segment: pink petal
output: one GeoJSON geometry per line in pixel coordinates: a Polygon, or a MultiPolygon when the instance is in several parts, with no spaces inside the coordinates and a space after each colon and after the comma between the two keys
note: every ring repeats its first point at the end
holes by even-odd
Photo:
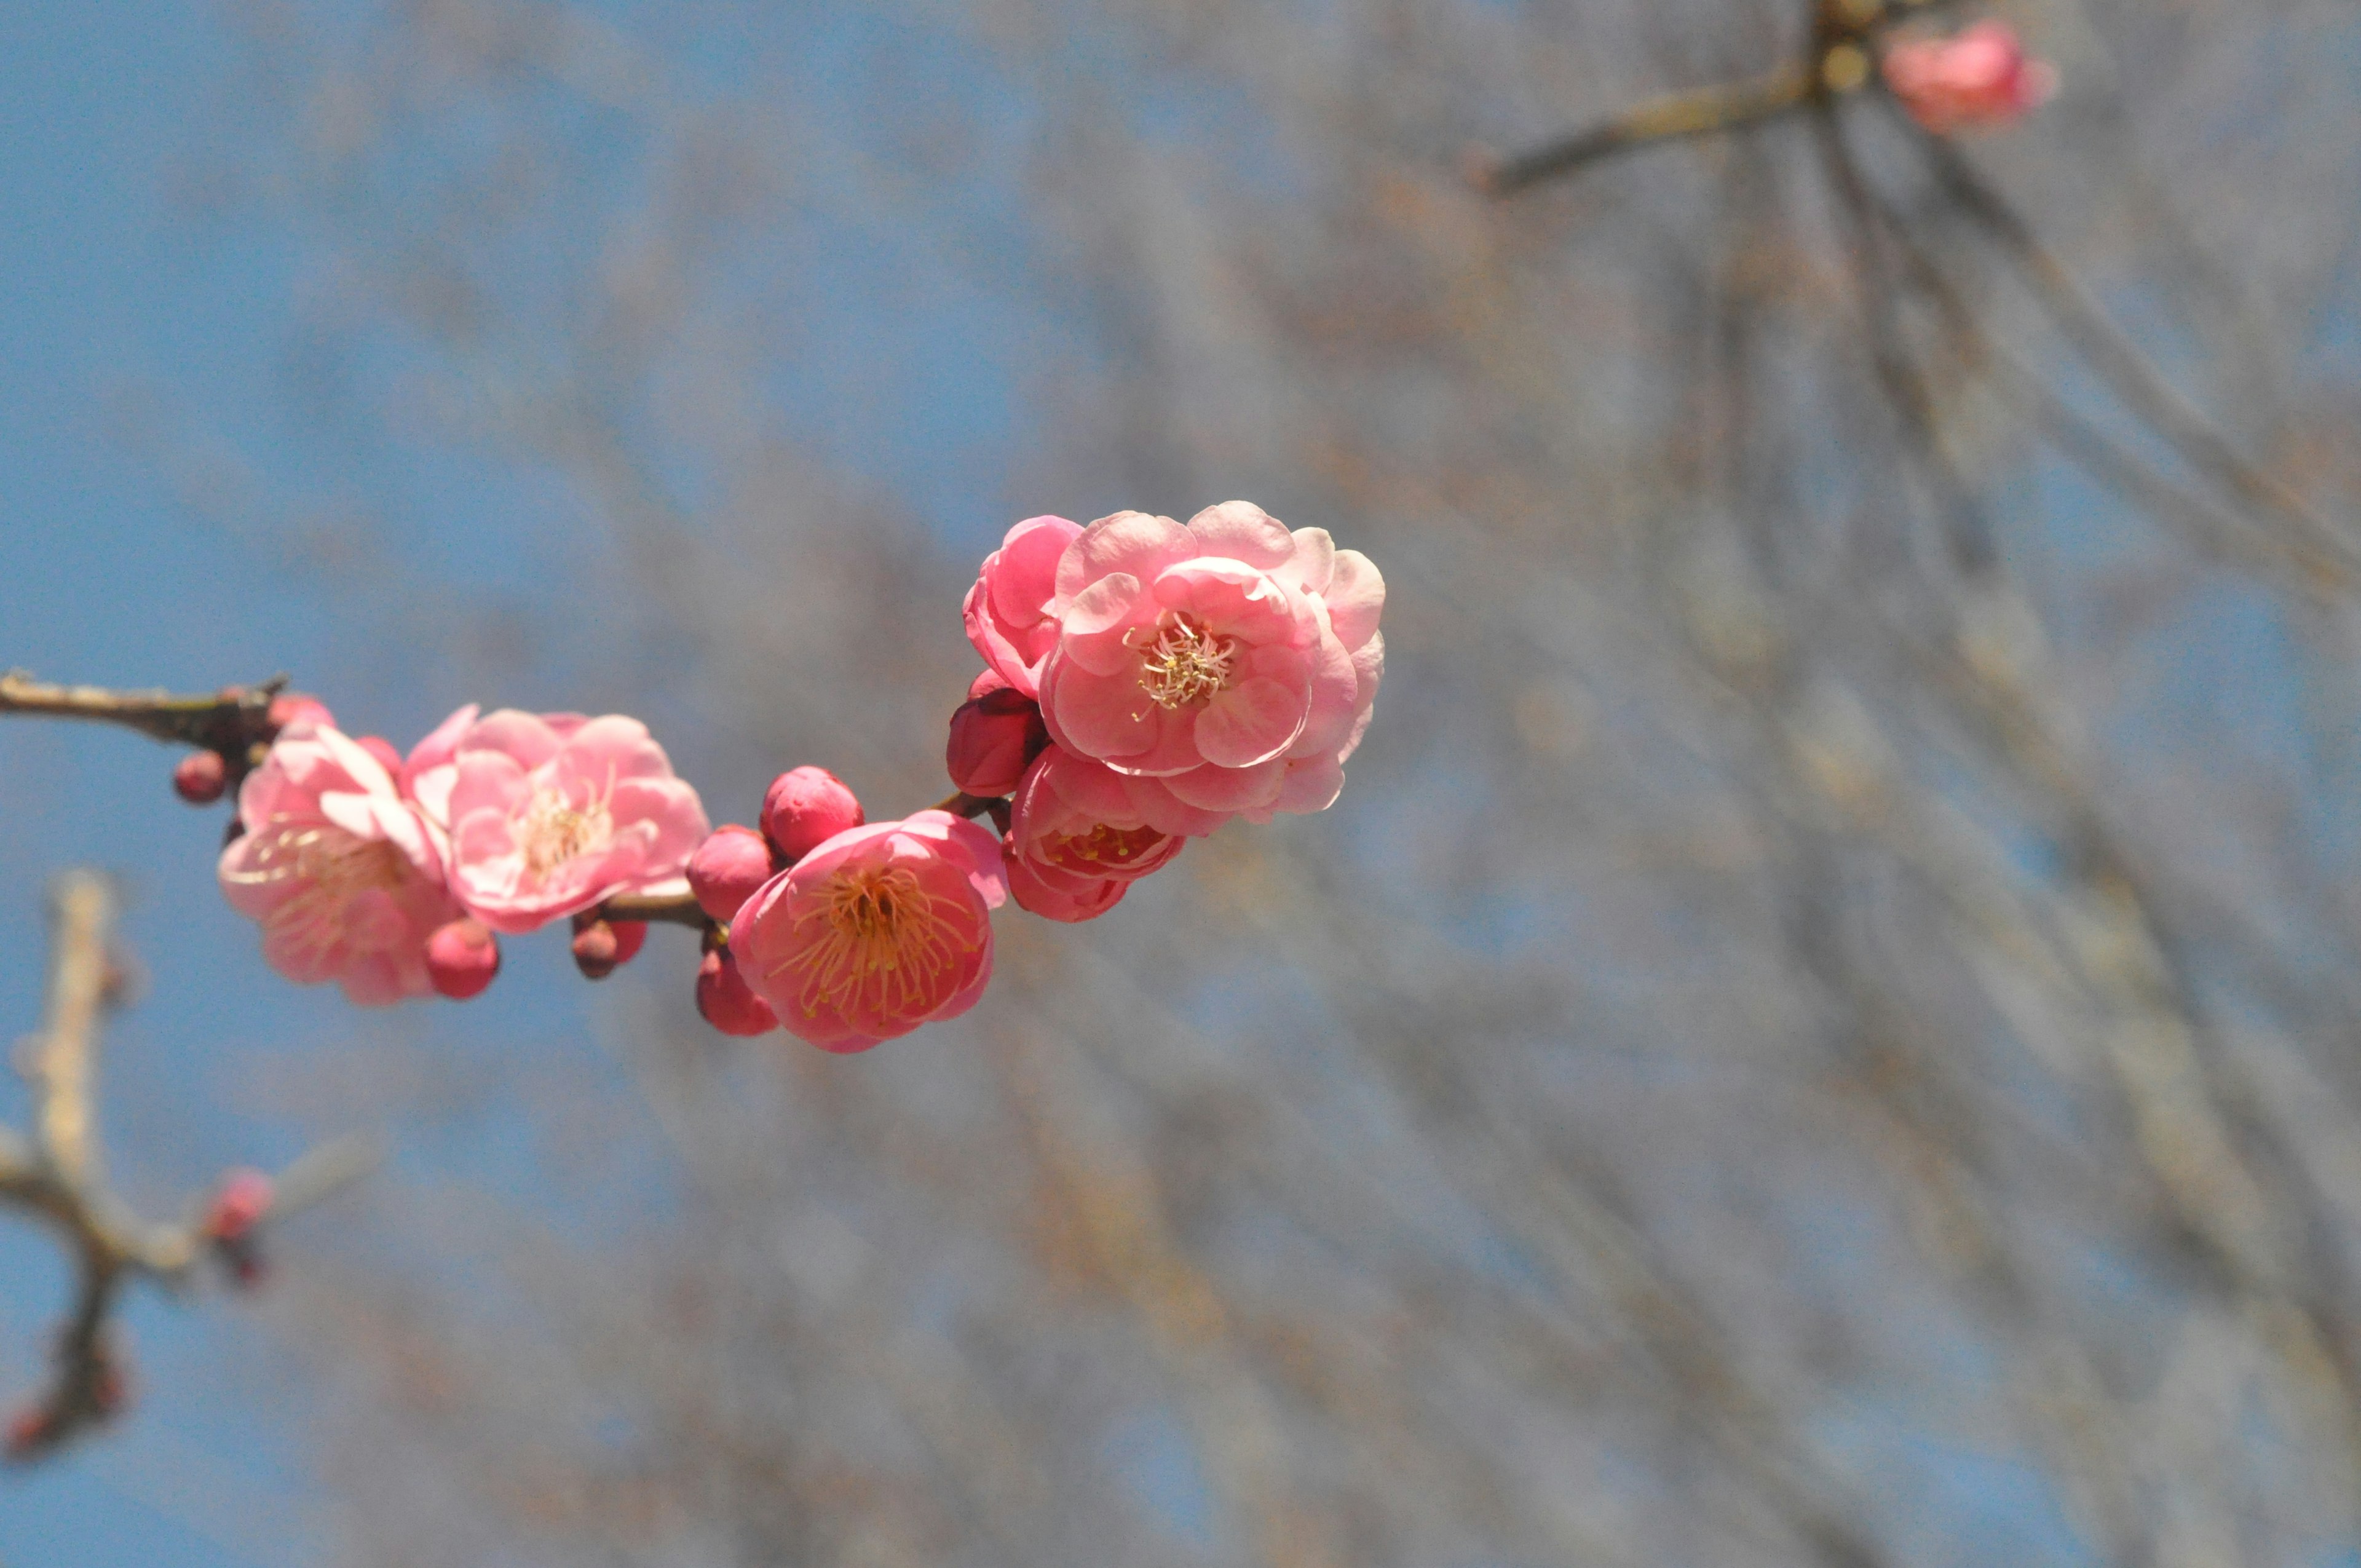
{"type": "Polygon", "coordinates": [[[1286,528],[1254,503],[1234,500],[1205,509],[1189,521],[1187,530],[1197,537],[1202,554],[1229,558],[1260,568],[1273,568],[1290,562],[1295,554],[1295,543],[1286,528]]]}
{"type": "Polygon", "coordinates": [[[1059,595],[1071,598],[1111,573],[1123,572],[1142,582],[1151,581],[1164,568],[1199,554],[1197,539],[1171,519],[1133,511],[1117,513],[1094,521],[1067,546],[1059,563],[1054,585],[1059,595]]]}
{"type": "Polygon", "coordinates": [[[1195,748],[1204,761],[1224,768],[1247,768],[1282,755],[1303,729],[1311,705],[1305,688],[1268,677],[1255,677],[1235,684],[1215,695],[1197,716],[1194,729],[1195,748]]]}

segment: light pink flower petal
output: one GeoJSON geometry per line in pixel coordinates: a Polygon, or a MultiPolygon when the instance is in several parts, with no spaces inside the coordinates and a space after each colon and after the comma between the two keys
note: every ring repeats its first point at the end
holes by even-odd
{"type": "Polygon", "coordinates": [[[1146,825],[1160,832],[1187,837],[1206,837],[1220,828],[1235,813],[1225,810],[1211,810],[1185,803],[1171,790],[1170,778],[1127,777],[1126,783],[1136,813],[1146,825]]]}
{"type": "Polygon", "coordinates": [[[1315,597],[1324,594],[1330,583],[1336,552],[1330,532],[1316,527],[1294,530],[1291,536],[1294,549],[1290,561],[1273,571],[1273,576],[1282,584],[1315,597]]]}
{"type": "Polygon", "coordinates": [[[998,569],[990,575],[991,607],[1006,621],[1022,625],[1039,620],[1055,593],[1058,565],[1069,544],[1083,532],[1080,526],[1061,517],[1043,516],[1021,521],[1009,531],[998,554],[998,569]]]}
{"type": "Polygon", "coordinates": [[[1302,687],[1263,675],[1236,683],[1213,696],[1197,716],[1193,738],[1196,750],[1204,761],[1223,768],[1248,768],[1281,756],[1302,730],[1309,710],[1309,698],[1302,687]]]}
{"type": "Polygon", "coordinates": [[[454,825],[481,810],[496,810],[505,817],[522,810],[533,797],[533,787],[526,769],[513,758],[502,752],[491,751],[470,751],[463,752],[454,770],[454,781],[447,797],[447,819],[454,825]]]}
{"type": "Polygon", "coordinates": [[[1066,547],[1057,567],[1055,585],[1058,595],[1071,598],[1096,581],[1113,573],[1123,572],[1142,582],[1149,582],[1164,568],[1199,554],[1197,539],[1171,519],[1133,511],[1118,513],[1094,521],[1066,547]]]}
{"type": "Polygon", "coordinates": [[[1367,556],[1353,549],[1335,552],[1330,585],[1323,595],[1334,633],[1348,651],[1356,650],[1377,632],[1385,600],[1385,582],[1367,556]]]}
{"type": "Polygon", "coordinates": [[[437,768],[455,761],[458,740],[476,722],[479,714],[479,705],[468,704],[456,710],[413,747],[405,761],[404,776],[408,780],[431,768],[437,768]]]}
{"type": "Polygon", "coordinates": [[[1276,798],[1283,784],[1287,766],[1284,759],[1275,757],[1252,767],[1239,768],[1208,766],[1168,777],[1161,781],[1179,802],[1206,811],[1232,814],[1259,807],[1276,798]]]}
{"type": "Polygon", "coordinates": [[[1045,714],[1060,743],[1082,754],[1110,760],[1149,752],[1166,737],[1169,719],[1194,720],[1185,710],[1167,710],[1150,699],[1131,671],[1106,676],[1053,660],[1045,714]]]}
{"type": "Polygon", "coordinates": [[[1156,606],[1136,577],[1118,572],[1094,582],[1071,601],[1060,622],[1058,652],[1074,663],[1099,675],[1114,675],[1137,670],[1138,654],[1124,639],[1127,630],[1154,618],[1156,606]]]}
{"type": "Polygon", "coordinates": [[[483,717],[458,742],[457,754],[463,762],[469,754],[490,751],[507,757],[525,771],[538,767],[555,755],[565,740],[555,720],[571,719],[568,729],[578,727],[579,716],[540,716],[514,709],[500,709],[483,717]]]}
{"type": "Polygon", "coordinates": [[[1205,509],[1191,519],[1186,529],[1197,537],[1202,555],[1230,558],[1257,568],[1277,568],[1293,560],[1296,544],[1286,528],[1254,503],[1234,500],[1205,509]]]}

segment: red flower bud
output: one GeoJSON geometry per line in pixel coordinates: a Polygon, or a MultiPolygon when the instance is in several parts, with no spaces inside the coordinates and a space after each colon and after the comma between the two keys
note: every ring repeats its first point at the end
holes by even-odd
{"type": "Polygon", "coordinates": [[[779,775],[766,792],[762,818],[763,830],[775,850],[790,862],[802,857],[826,839],[866,821],[863,811],[853,793],[831,773],[818,767],[802,766],[779,775]]]}
{"type": "Polygon", "coordinates": [[[691,889],[707,916],[717,921],[729,922],[751,896],[774,874],[773,853],[760,832],[744,826],[730,824],[719,828],[701,844],[688,862],[686,874],[691,889]]]}
{"type": "Polygon", "coordinates": [[[951,717],[946,759],[950,778],[960,790],[971,795],[991,797],[1006,795],[1015,791],[1031,762],[1049,745],[1049,738],[1038,703],[1005,685],[966,701],[951,717]]]}
{"type": "Polygon", "coordinates": [[[227,771],[225,760],[218,751],[205,750],[192,752],[182,758],[175,768],[172,780],[174,790],[181,799],[194,806],[209,805],[220,800],[226,787],[227,771]]]}
{"type": "Polygon", "coordinates": [[[438,927],[428,938],[425,959],[430,981],[438,993],[455,1000],[467,1000],[478,994],[489,985],[500,970],[501,958],[496,937],[488,927],[473,918],[461,918],[438,927]]]}
{"type": "Polygon", "coordinates": [[[207,1206],[200,1226],[204,1234],[216,1243],[227,1244],[246,1240],[267,1216],[275,1200],[274,1186],[268,1176],[251,1168],[238,1168],[226,1173],[207,1206]]]}
{"type": "Polygon", "coordinates": [[[773,1009],[747,985],[730,951],[724,947],[704,954],[696,981],[696,1002],[701,1016],[719,1032],[729,1036],[750,1036],[766,1033],[778,1026],[773,1009]]]}

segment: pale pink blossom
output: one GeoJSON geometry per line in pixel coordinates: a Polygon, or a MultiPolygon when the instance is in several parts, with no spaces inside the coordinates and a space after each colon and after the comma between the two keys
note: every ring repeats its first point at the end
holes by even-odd
{"type": "Polygon", "coordinates": [[[906,819],[854,828],[827,840],[771,881],[730,922],[730,944],[741,974],[790,1033],[827,1050],[851,1053],[966,1011],[981,997],[992,970],[993,939],[988,913],[1006,897],[1001,848],[990,832],[941,810],[926,810],[906,819]]]}
{"type": "Polygon", "coordinates": [[[1887,45],[1881,62],[1885,83],[1922,127],[1938,134],[2007,125],[2052,96],[2058,85],[2057,73],[2047,62],[2026,57],[2016,31],[2004,21],[1987,18],[1951,37],[1902,38],[1887,45]]]}
{"type": "Polygon", "coordinates": [[[1059,559],[1049,609],[1058,620],[1057,641],[1042,664],[1038,688],[1049,734],[1063,748],[1143,783],[1132,794],[1145,822],[1163,832],[1202,835],[1233,815],[1267,822],[1273,813],[1323,810],[1342,789],[1342,766],[1365,730],[1382,671],[1383,579],[1364,554],[1336,548],[1324,529],[1290,530],[1251,503],[1235,501],[1204,510],[1187,524],[1132,511],[1099,520],[1071,541],[1059,559]]]}
{"type": "Polygon", "coordinates": [[[412,751],[404,770],[406,786],[429,821],[446,837],[451,891],[467,911],[500,933],[520,934],[622,894],[670,891],[708,829],[695,788],[675,776],[665,752],[636,718],[500,710],[478,718],[473,707],[460,710],[412,751]]]}
{"type": "Polygon", "coordinates": [[[1136,805],[1130,780],[1098,763],[1052,745],[1030,766],[1014,797],[1010,829],[1004,845],[1010,892],[1021,907],[1051,919],[1072,922],[1096,917],[1118,902],[1132,883],[1167,864],[1181,850],[1186,839],[1150,827],[1136,805]]]}
{"type": "Polygon", "coordinates": [[[1065,518],[1044,516],[1021,521],[1008,531],[1000,548],[986,557],[964,601],[963,617],[969,639],[990,666],[1024,696],[1037,696],[1039,670],[1057,642],[1058,624],[1052,603],[1057,595],[1057,569],[1066,548],[1084,531],[1065,518]]]}
{"type": "Polygon", "coordinates": [[[223,851],[217,874],[230,905],[262,926],[264,957],[273,969],[299,984],[336,981],[357,1004],[385,1004],[431,991],[425,948],[431,933],[460,914],[446,891],[443,861],[434,833],[378,760],[335,729],[301,719],[284,730],[241,787],[237,806],[243,833],[223,851]]]}

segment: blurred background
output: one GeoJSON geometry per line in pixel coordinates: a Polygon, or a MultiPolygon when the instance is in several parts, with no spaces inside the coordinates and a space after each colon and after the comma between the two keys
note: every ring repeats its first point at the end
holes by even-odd
{"type": "MultiPolygon", "coordinates": [[[[554,935],[517,941],[485,998],[369,1014],[277,981],[212,886],[219,820],[170,798],[170,752],[128,733],[12,720],[0,736],[0,1033],[38,1017],[45,879],[81,862],[122,872],[147,993],[109,1031],[105,1132],[122,1186],[150,1209],[346,1128],[382,1130],[389,1168],[280,1235],[265,1289],[131,1304],[136,1409],[69,1454],[0,1477],[0,1562],[53,1565],[1147,1565],[2361,1564],[2360,811],[2361,14],[2341,0],[2031,0],[2006,12],[2063,74],[2058,101],[1949,164],[1871,93],[1737,137],[1632,153],[1504,203],[1471,192],[1456,159],[1797,57],[1804,0],[882,0],[834,6],[705,0],[56,0],[0,13],[0,661],[60,679],[200,690],[285,670],[355,730],[410,742],[464,701],[642,716],[720,820],[748,820],[775,771],[819,762],[890,816],[940,796],[942,725],[975,668],[956,609],[977,561],[1015,519],[1251,500],[1370,554],[1389,579],[1389,679],[1335,809],[1204,840],[1091,926],[1003,918],[999,978],[973,1014],[851,1059],[703,1029],[683,931],[592,988],[554,935]]],[[[0,1390],[34,1387],[66,1283],[50,1243],[12,1220],[0,1233],[0,1390]]]]}

